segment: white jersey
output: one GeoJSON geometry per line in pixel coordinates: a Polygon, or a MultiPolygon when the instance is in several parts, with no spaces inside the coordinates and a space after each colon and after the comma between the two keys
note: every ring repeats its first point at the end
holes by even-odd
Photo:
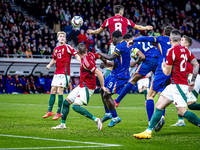
{"type": "MultiPolygon", "coordinates": [[[[200,75],[198,74],[196,78],[195,83],[194,90],[192,92],[188,92],[187,95],[187,102],[191,102],[195,101],[196,103],[198,96],[198,95],[200,88],[200,75]]],[[[188,82],[191,82],[192,75],[189,75],[188,78],[188,82]]]]}

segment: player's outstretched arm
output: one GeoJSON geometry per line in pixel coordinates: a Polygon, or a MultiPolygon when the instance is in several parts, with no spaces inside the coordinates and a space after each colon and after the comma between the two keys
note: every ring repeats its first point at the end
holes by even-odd
{"type": "Polygon", "coordinates": [[[146,26],[136,25],[135,24],[134,29],[141,30],[152,30],[153,28],[153,26],[146,26]]]}
{"type": "Polygon", "coordinates": [[[103,58],[107,60],[114,60],[118,55],[114,53],[114,52],[110,55],[100,52],[97,53],[103,58]]]}
{"type": "Polygon", "coordinates": [[[162,65],[162,70],[165,75],[168,76],[170,75],[172,70],[172,66],[166,64],[165,59],[164,57],[162,65]]]}
{"type": "Polygon", "coordinates": [[[50,67],[56,63],[56,60],[54,59],[51,60],[51,61],[46,67],[49,71],[50,67]]]}
{"type": "Polygon", "coordinates": [[[101,88],[105,91],[103,92],[110,93],[108,89],[104,86],[104,78],[102,73],[97,67],[94,73],[97,75],[97,76],[100,82],[101,88]]]}
{"type": "Polygon", "coordinates": [[[79,55],[77,54],[76,53],[75,57],[80,63],[81,61],[81,59],[79,55]]]}
{"type": "Polygon", "coordinates": [[[99,34],[104,30],[101,26],[99,29],[93,30],[90,29],[88,30],[87,31],[88,34],[99,34]]]}
{"type": "Polygon", "coordinates": [[[156,37],[150,36],[152,37],[148,37],[142,36],[144,37],[140,37],[132,40],[134,41],[132,42],[146,42],[144,41],[151,42],[157,42],[157,41],[156,37]]]}
{"type": "Polygon", "coordinates": [[[189,92],[191,92],[193,90],[195,83],[196,78],[199,71],[199,65],[197,60],[196,59],[195,57],[190,63],[193,65],[193,75],[190,83],[189,84],[189,92]]]}

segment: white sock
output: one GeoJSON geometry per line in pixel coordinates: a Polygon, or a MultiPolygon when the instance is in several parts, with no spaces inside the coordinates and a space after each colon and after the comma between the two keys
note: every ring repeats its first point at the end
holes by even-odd
{"type": "Polygon", "coordinates": [[[164,117],[163,114],[161,118],[164,119],[165,115],[164,117]]]}
{"type": "Polygon", "coordinates": [[[111,113],[105,113],[106,117],[107,116],[111,115],[111,113]]]}
{"type": "Polygon", "coordinates": [[[119,117],[116,117],[111,120],[116,121],[117,121],[117,118],[119,117]]]}
{"type": "Polygon", "coordinates": [[[149,129],[144,130],[148,133],[149,133],[153,132],[149,129]]]}
{"type": "Polygon", "coordinates": [[[99,118],[97,118],[93,121],[96,122],[97,122],[99,118]]]}

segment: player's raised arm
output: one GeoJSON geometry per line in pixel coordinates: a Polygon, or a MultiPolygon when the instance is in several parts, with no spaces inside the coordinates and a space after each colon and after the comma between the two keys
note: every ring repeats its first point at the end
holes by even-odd
{"type": "Polygon", "coordinates": [[[76,53],[75,57],[80,63],[81,61],[81,59],[79,55],[77,54],[76,53]]]}
{"type": "Polygon", "coordinates": [[[104,30],[101,26],[99,29],[93,30],[90,29],[88,30],[87,31],[88,34],[99,34],[104,30]]]}
{"type": "Polygon", "coordinates": [[[152,30],[153,28],[153,26],[146,26],[136,25],[135,24],[134,29],[141,30],[152,30]]]}

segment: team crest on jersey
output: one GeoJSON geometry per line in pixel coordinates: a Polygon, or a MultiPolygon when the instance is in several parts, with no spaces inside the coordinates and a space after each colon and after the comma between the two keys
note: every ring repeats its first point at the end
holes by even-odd
{"type": "Polygon", "coordinates": [[[55,53],[57,53],[57,49],[56,48],[55,53]]]}

